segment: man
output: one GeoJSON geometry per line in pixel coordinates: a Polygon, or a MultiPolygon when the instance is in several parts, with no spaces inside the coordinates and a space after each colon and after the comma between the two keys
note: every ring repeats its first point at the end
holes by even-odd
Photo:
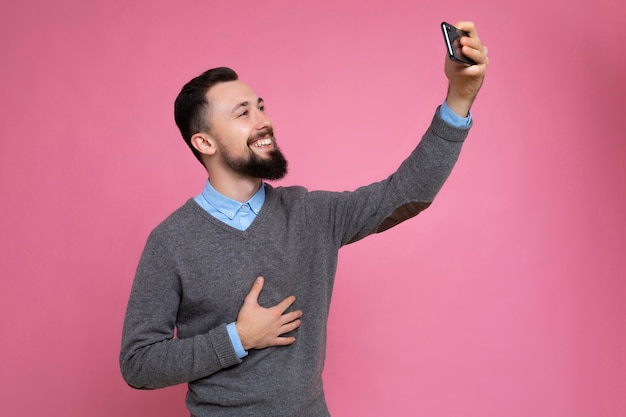
{"type": "Polygon", "coordinates": [[[207,71],[184,86],[175,103],[175,118],[183,137],[210,176],[202,193],[174,212],[150,234],[137,270],[125,319],[120,360],[122,374],[131,387],[151,389],[188,382],[187,406],[193,416],[282,416],[313,417],[328,416],[321,380],[326,348],[326,327],[339,247],[387,229],[411,217],[428,207],[451,171],[470,126],[469,110],[484,78],[488,57],[472,23],[462,22],[457,25],[470,35],[462,39],[463,53],[478,64],[468,67],[446,59],[445,72],[449,81],[448,93],[419,145],[390,178],[350,192],[310,192],[301,187],[273,187],[263,181],[282,178],[288,167],[273,135],[273,126],[264,109],[263,100],[229,68],[218,68],[207,71]]]}

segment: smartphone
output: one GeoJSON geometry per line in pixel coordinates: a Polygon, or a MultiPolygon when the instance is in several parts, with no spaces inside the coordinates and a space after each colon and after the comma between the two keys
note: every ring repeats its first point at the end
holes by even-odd
{"type": "Polygon", "coordinates": [[[442,22],[441,26],[449,57],[453,60],[464,64],[468,66],[474,65],[477,63],[464,55],[461,50],[460,38],[464,36],[468,36],[468,33],[446,22],[442,22]]]}

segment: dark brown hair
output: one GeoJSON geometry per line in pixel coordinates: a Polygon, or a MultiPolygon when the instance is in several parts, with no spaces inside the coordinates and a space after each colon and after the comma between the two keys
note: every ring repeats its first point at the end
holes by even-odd
{"type": "Polygon", "coordinates": [[[210,104],[207,100],[206,95],[210,88],[219,83],[238,80],[238,74],[232,69],[225,67],[217,67],[209,70],[194,78],[184,85],[181,91],[176,98],[174,106],[174,113],[175,121],[185,141],[192,151],[198,160],[202,163],[201,154],[191,145],[191,139],[194,134],[201,132],[208,132],[211,128],[209,118],[205,116],[210,112],[210,104]]]}

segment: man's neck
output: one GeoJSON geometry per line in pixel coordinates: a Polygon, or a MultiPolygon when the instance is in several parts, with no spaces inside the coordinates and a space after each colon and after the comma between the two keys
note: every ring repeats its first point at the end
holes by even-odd
{"type": "Polygon", "coordinates": [[[215,190],[221,194],[233,200],[243,203],[248,201],[260,188],[262,184],[262,179],[246,177],[239,177],[211,175],[209,181],[215,190]]]}

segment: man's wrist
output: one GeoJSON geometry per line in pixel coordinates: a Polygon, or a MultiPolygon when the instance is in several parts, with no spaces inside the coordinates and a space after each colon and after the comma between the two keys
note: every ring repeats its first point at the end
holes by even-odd
{"type": "Polygon", "coordinates": [[[448,89],[446,100],[445,100],[447,104],[454,113],[461,117],[466,117],[469,115],[470,109],[476,96],[465,96],[461,95],[455,90],[450,86],[448,89]]]}
{"type": "Polygon", "coordinates": [[[236,327],[236,323],[234,322],[226,326],[230,339],[237,356],[241,359],[246,356],[247,356],[248,352],[244,348],[242,344],[238,333],[236,327]]]}
{"type": "Polygon", "coordinates": [[[470,126],[471,122],[471,113],[467,113],[467,117],[461,117],[449,107],[445,99],[440,107],[439,114],[442,119],[447,123],[454,127],[461,128],[465,128],[470,126]]]}

